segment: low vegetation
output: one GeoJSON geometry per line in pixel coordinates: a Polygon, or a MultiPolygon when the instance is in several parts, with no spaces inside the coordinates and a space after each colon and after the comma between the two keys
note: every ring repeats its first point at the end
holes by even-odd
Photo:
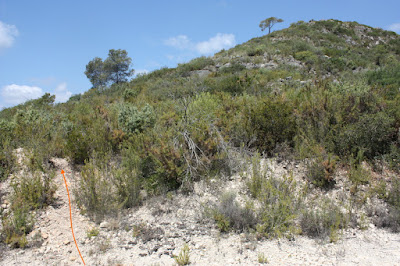
{"type": "MultiPolygon", "coordinates": [[[[222,197],[219,205],[214,206],[212,216],[221,231],[255,231],[261,237],[278,237],[301,233],[314,237],[329,237],[333,242],[339,230],[348,226],[348,213],[343,213],[338,206],[327,203],[310,202],[304,194],[326,191],[336,187],[336,169],[349,169],[348,179],[354,187],[354,195],[358,195],[358,188],[367,185],[376,189],[376,181],[367,174],[362,166],[363,162],[399,173],[400,167],[400,96],[399,87],[400,37],[395,33],[373,28],[353,22],[327,21],[295,22],[288,28],[252,40],[228,50],[224,50],[212,57],[200,57],[173,69],[165,68],[127,80],[133,72],[125,66],[131,62],[123,50],[110,50],[110,56],[121,56],[125,62],[122,70],[126,75],[119,79],[101,59],[93,60],[87,70],[94,87],[81,95],[72,96],[67,103],[55,104],[54,97],[46,93],[43,97],[0,111],[0,181],[20,174],[13,151],[22,147],[29,155],[29,178],[21,176],[13,182],[10,212],[2,214],[2,240],[16,247],[25,247],[25,236],[32,228],[31,210],[43,208],[51,203],[54,191],[49,161],[50,157],[68,157],[74,165],[82,170],[82,177],[74,194],[81,209],[97,222],[122,209],[140,205],[144,194],[151,197],[180,189],[185,192],[191,191],[194,181],[210,177],[227,176],[241,172],[245,157],[278,156],[282,159],[301,160],[307,164],[306,188],[296,182],[292,176],[274,177],[261,170],[254,163],[247,180],[250,197],[246,203],[235,195],[227,194],[222,197]],[[206,76],[193,75],[198,70],[209,70],[206,76]]],[[[380,197],[389,211],[379,213],[381,226],[399,230],[399,218],[398,181],[387,179],[388,191],[371,190],[370,198],[380,197]]],[[[371,219],[375,219],[377,211],[371,211],[371,219]]]]}

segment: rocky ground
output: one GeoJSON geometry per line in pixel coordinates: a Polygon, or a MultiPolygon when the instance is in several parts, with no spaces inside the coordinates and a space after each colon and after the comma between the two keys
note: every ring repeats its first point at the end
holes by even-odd
{"type": "MultiPolygon", "coordinates": [[[[293,239],[265,240],[260,241],[248,234],[221,234],[213,222],[203,215],[205,206],[216,199],[222,191],[234,191],[244,196],[244,183],[240,175],[226,181],[214,180],[196,183],[193,193],[186,195],[179,193],[169,194],[165,197],[147,199],[141,207],[127,211],[118,217],[110,218],[98,225],[79,213],[73,201],[72,209],[74,232],[82,255],[87,265],[176,265],[174,256],[179,254],[184,245],[188,244],[191,265],[259,265],[259,257],[263,255],[270,265],[400,265],[400,234],[393,234],[369,224],[367,230],[351,229],[344,232],[337,243],[324,243],[301,236],[297,236],[293,239]],[[98,229],[98,235],[89,238],[87,233],[94,228],[98,229]]],[[[53,158],[53,162],[57,172],[56,181],[58,188],[56,194],[56,202],[38,215],[34,231],[29,236],[31,247],[24,249],[5,249],[0,260],[1,265],[81,265],[82,262],[71,234],[70,225],[68,199],[63,178],[59,171],[64,170],[71,191],[80,176],[78,172],[74,171],[65,159],[53,158]]],[[[294,165],[279,164],[274,161],[270,163],[270,170],[278,175],[291,170],[296,174],[303,170],[294,165]]],[[[6,183],[1,187],[4,191],[6,183]]]]}

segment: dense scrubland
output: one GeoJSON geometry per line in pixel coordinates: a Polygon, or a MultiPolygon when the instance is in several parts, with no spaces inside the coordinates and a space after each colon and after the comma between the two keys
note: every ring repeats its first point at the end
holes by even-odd
{"type": "Polygon", "coordinates": [[[219,203],[204,210],[215,222],[221,231],[247,231],[266,238],[304,234],[311,237],[337,239],[340,230],[352,226],[364,227],[367,221],[394,231],[400,231],[400,182],[398,175],[400,168],[400,36],[395,33],[350,22],[328,20],[293,23],[290,27],[252,40],[228,50],[221,51],[212,57],[201,57],[173,68],[163,68],[127,81],[94,87],[82,94],[73,96],[66,103],[54,104],[54,96],[47,94],[41,98],[0,111],[0,180],[11,178],[10,208],[2,216],[2,241],[15,247],[27,246],[25,235],[31,231],[34,221],[31,211],[43,208],[52,203],[54,191],[53,178],[55,174],[49,159],[53,157],[69,158],[82,175],[78,188],[74,193],[80,209],[97,222],[124,209],[140,205],[144,197],[167,194],[175,189],[189,194],[195,181],[213,178],[225,179],[235,174],[247,175],[249,199],[241,205],[234,194],[222,195],[219,203]],[[259,164],[262,157],[273,157],[283,160],[302,162],[308,167],[303,182],[299,182],[291,175],[278,178],[269,177],[259,164]],[[309,196],[335,189],[338,168],[346,170],[351,198],[344,205],[328,198],[309,196]],[[24,148],[27,176],[18,176],[16,148],[24,148]],[[373,198],[383,203],[375,208],[367,208],[361,213],[354,213],[353,209],[363,209],[373,198]],[[396,172],[391,179],[378,178],[372,173],[396,172]]]}

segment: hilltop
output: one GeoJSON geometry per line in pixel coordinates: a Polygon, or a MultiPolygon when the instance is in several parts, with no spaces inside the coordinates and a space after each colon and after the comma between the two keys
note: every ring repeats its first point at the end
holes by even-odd
{"type": "MultiPolygon", "coordinates": [[[[327,255],[327,263],[345,248],[354,249],[355,241],[372,252],[365,240],[365,229],[388,241],[379,243],[378,257],[388,251],[388,242],[398,241],[400,228],[400,35],[353,22],[324,20],[293,23],[290,27],[249,41],[209,57],[201,57],[173,68],[163,68],[125,82],[117,82],[111,85],[94,87],[82,94],[73,96],[66,103],[54,104],[54,97],[48,94],[40,98],[0,112],[0,178],[2,182],[1,237],[7,263],[18,263],[11,254],[20,254],[27,263],[36,249],[56,264],[75,251],[71,242],[64,251],[62,241],[68,230],[63,227],[58,235],[50,224],[64,222],[57,219],[67,207],[59,172],[63,166],[70,176],[75,208],[81,230],[79,234],[86,255],[92,263],[100,263],[106,257],[116,264],[120,253],[122,263],[128,263],[130,249],[144,263],[155,262],[158,255],[168,265],[179,252],[175,247],[187,244],[199,264],[212,261],[207,252],[217,255],[216,263],[222,263],[228,246],[239,240],[246,248],[236,246],[240,255],[229,263],[248,263],[265,262],[264,254],[276,264],[281,263],[264,248],[283,241],[288,249],[292,241],[307,246],[307,251],[295,250],[304,264],[310,256],[319,263],[311,251],[322,245],[327,249],[334,248],[336,253],[327,255]],[[221,236],[224,252],[215,248],[221,236]],[[25,252],[9,248],[29,248],[25,252]],[[342,243],[340,247],[326,243],[342,243]],[[356,240],[348,240],[354,234],[356,240]]],[[[399,252],[391,252],[390,260],[399,260],[399,252]]],[[[344,253],[343,260],[348,263],[350,258],[344,253]]],[[[297,263],[289,258],[282,263],[297,263]]],[[[360,263],[368,263],[357,255],[360,263]]]]}

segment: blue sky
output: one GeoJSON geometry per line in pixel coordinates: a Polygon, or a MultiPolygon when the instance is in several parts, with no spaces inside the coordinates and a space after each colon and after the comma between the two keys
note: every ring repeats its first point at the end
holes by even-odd
{"type": "Polygon", "coordinates": [[[308,0],[296,1],[238,0],[166,1],[78,0],[0,0],[0,108],[12,106],[31,98],[38,98],[46,92],[54,93],[58,102],[66,101],[72,94],[82,93],[92,86],[84,74],[86,64],[95,57],[107,58],[108,49],[125,49],[132,59],[133,67],[137,73],[158,69],[164,66],[173,67],[180,63],[202,55],[208,56],[224,48],[229,48],[263,34],[258,27],[260,21],[271,16],[282,18],[286,22],[276,25],[275,29],[287,28],[291,23],[301,20],[307,21],[333,18],[345,21],[355,21],[375,27],[392,30],[400,33],[400,0],[379,1],[361,0],[308,0]]]}

